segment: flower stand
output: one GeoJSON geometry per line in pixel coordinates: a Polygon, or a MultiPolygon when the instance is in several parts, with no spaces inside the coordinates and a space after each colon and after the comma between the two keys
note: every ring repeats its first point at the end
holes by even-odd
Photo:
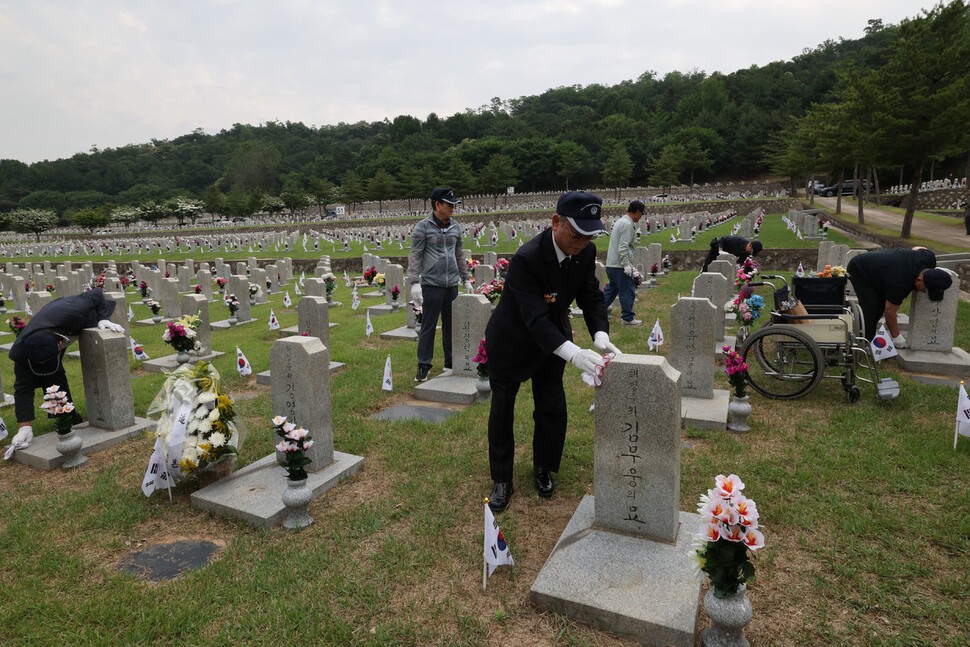
{"type": "Polygon", "coordinates": [[[56,445],[56,450],[66,458],[62,466],[63,469],[68,470],[76,468],[81,466],[88,462],[88,458],[81,453],[83,441],[72,428],[70,431],[64,434],[58,434],[58,441],[56,445]]]}
{"type": "Polygon", "coordinates": [[[752,408],[748,396],[739,397],[733,394],[728,406],[729,414],[729,421],[727,426],[727,430],[737,433],[750,431],[750,427],[747,423],[747,418],[751,414],[752,408]]]}
{"type": "Polygon", "coordinates": [[[287,509],[283,524],[284,528],[293,529],[301,529],[312,524],[313,520],[307,510],[308,505],[312,498],[312,492],[307,485],[307,478],[295,480],[287,478],[287,487],[282,494],[282,501],[287,509]]]}
{"type": "Polygon", "coordinates": [[[712,622],[712,626],[704,631],[702,638],[704,647],[749,647],[749,641],[745,639],[742,633],[743,628],[750,622],[753,616],[752,606],[746,595],[746,585],[741,583],[737,592],[724,598],[715,597],[713,589],[708,590],[703,600],[704,608],[712,622]]]}

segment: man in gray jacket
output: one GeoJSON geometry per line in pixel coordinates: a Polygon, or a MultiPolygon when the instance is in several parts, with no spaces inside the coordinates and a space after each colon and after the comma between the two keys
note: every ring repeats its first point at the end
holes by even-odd
{"type": "Polygon", "coordinates": [[[645,206],[641,201],[635,200],[629,204],[628,213],[614,223],[607,252],[606,269],[609,282],[603,293],[608,307],[618,295],[620,300],[622,325],[635,326],[641,325],[642,321],[634,318],[633,306],[636,298],[636,286],[632,275],[634,270],[634,252],[636,236],[636,225],[644,214],[645,206]]]}
{"type": "Polygon", "coordinates": [[[440,313],[442,324],[442,342],[444,353],[444,367],[447,373],[452,367],[452,303],[457,296],[459,283],[463,283],[466,290],[471,293],[470,273],[463,256],[461,227],[452,217],[454,206],[460,203],[451,188],[441,187],[431,192],[432,214],[415,225],[412,235],[408,272],[412,300],[423,309],[423,318],[418,340],[417,356],[418,364],[415,382],[422,382],[428,379],[433,360],[435,331],[440,313]]]}

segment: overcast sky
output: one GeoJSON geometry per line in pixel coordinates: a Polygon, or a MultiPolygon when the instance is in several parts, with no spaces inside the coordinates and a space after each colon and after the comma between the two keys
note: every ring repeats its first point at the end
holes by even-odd
{"type": "Polygon", "coordinates": [[[436,2],[432,0],[0,0],[0,158],[27,162],[68,157],[78,152],[177,137],[200,127],[211,134],[240,123],[299,121],[311,126],[379,120],[407,113],[423,120],[433,111],[442,117],[489,103],[492,97],[511,99],[566,85],[611,84],[638,78],[644,71],[724,72],[791,58],[827,40],[861,38],[869,18],[895,24],[932,6],[928,0],[499,0],[436,2]]]}

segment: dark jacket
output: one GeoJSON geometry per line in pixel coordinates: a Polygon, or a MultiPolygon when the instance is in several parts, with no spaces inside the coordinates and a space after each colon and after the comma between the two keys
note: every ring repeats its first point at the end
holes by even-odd
{"type": "Polygon", "coordinates": [[[529,379],[547,357],[566,341],[573,341],[568,312],[574,298],[581,310],[591,335],[597,331],[609,332],[609,323],[603,295],[595,275],[596,246],[592,243],[572,258],[565,273],[560,268],[552,241],[552,228],[545,230],[520,248],[511,259],[501,298],[487,325],[486,342],[489,369],[522,381],[529,379]]]}
{"type": "Polygon", "coordinates": [[[35,333],[47,330],[69,336],[77,336],[83,329],[95,327],[100,320],[109,318],[117,304],[114,300],[106,300],[101,289],[93,289],[80,294],[56,299],[47,304],[35,315],[30,320],[27,325],[15,341],[9,352],[10,359],[16,361],[23,360],[22,345],[25,340],[35,333]]]}

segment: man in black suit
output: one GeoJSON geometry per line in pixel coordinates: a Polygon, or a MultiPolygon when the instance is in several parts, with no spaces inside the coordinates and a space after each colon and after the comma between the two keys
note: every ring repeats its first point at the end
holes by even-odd
{"type": "Polygon", "coordinates": [[[492,397],[488,430],[490,470],[494,485],[488,504],[494,512],[502,512],[508,505],[513,492],[514,436],[513,430],[515,401],[520,385],[527,380],[532,379],[534,406],[533,464],[537,493],[544,498],[552,496],[555,486],[550,474],[559,470],[566,432],[567,412],[562,380],[566,361],[570,362],[586,373],[594,373],[604,367],[603,353],[620,352],[609,340],[609,324],[604,298],[595,275],[596,248],[591,239],[606,231],[601,219],[602,199],[591,193],[575,191],[565,194],[559,199],[551,227],[523,245],[511,259],[501,299],[486,328],[486,348],[492,397]],[[573,343],[568,309],[574,298],[581,309],[596,350],[583,349],[573,343]]]}

